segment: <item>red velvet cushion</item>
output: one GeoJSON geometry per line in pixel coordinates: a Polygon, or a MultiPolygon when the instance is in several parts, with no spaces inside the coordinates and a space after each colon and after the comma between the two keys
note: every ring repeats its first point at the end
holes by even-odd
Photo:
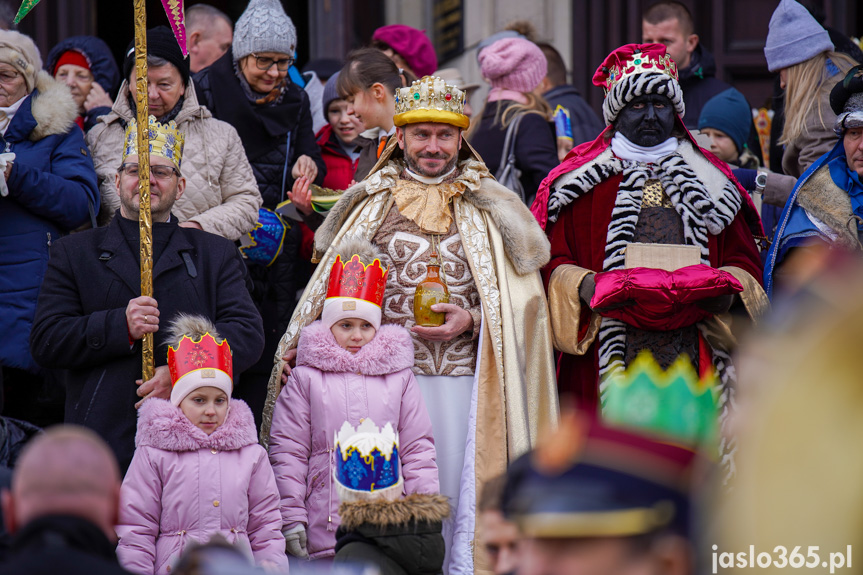
{"type": "Polygon", "coordinates": [[[626,323],[645,330],[663,331],[682,328],[711,317],[711,313],[695,305],[700,300],[742,292],[743,288],[739,281],[730,273],[702,264],[681,268],[672,272],[651,268],[631,268],[595,274],[596,289],[590,304],[593,309],[602,315],[622,320],[626,323]]]}

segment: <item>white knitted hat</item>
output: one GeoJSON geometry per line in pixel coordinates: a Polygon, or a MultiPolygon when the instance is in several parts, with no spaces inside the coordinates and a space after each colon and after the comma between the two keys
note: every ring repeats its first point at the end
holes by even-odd
{"type": "Polygon", "coordinates": [[[265,52],[276,52],[284,54],[293,55],[296,49],[297,37],[296,29],[292,21],[286,14],[279,0],[251,0],[248,6],[235,24],[232,48],[233,57],[236,62],[252,53],[265,52]]]}

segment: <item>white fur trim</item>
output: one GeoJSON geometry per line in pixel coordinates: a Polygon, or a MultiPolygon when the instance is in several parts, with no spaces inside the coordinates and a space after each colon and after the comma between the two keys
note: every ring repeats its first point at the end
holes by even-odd
{"type": "Polygon", "coordinates": [[[342,297],[332,297],[325,300],[321,319],[323,324],[329,328],[341,319],[352,318],[364,319],[373,325],[376,330],[379,329],[381,322],[381,308],[373,303],[358,298],[342,297]]]}
{"type": "Polygon", "coordinates": [[[220,389],[230,398],[232,391],[233,383],[231,377],[226,373],[218,369],[210,368],[202,368],[187,373],[175,382],[171,394],[171,403],[177,407],[188,394],[197,389],[203,387],[214,387],[220,389]],[[206,371],[212,372],[213,377],[202,377],[206,371]]]}

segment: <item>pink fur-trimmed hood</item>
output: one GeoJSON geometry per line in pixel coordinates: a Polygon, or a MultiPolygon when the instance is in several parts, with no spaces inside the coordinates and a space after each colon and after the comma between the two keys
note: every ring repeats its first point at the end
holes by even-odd
{"type": "Polygon", "coordinates": [[[226,421],[209,436],[193,424],[183,413],[179,407],[174,407],[167,399],[151,398],[144,402],[139,412],[136,439],[136,447],[148,446],[168,451],[195,451],[201,449],[234,450],[257,443],[257,435],[252,412],[246,403],[238,399],[231,399],[226,421]]]}
{"type": "Polygon", "coordinates": [[[372,376],[389,374],[413,367],[414,363],[414,351],[412,339],[408,330],[400,326],[391,324],[381,326],[373,339],[354,355],[338,345],[331,331],[319,319],[301,330],[297,351],[297,365],[306,365],[323,371],[340,373],[347,372],[372,376]]]}

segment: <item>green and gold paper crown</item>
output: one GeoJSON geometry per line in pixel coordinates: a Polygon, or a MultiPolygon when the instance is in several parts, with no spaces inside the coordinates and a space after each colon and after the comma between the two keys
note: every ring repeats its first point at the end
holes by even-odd
{"type": "Polygon", "coordinates": [[[714,392],[720,385],[715,371],[705,378],[699,378],[689,358],[683,354],[664,372],[649,351],[643,350],[627,368],[612,375],[606,380],[601,399],[603,419],[607,422],[622,426],[644,430],[679,444],[708,447],[717,445],[718,410],[714,392]]]}
{"type": "MultiPolygon", "coordinates": [[[[150,154],[171,160],[177,169],[180,169],[184,144],[184,137],[173,120],[165,124],[159,123],[152,114],[149,118],[149,150],[150,154]]],[[[134,117],[127,127],[125,134],[122,160],[124,163],[127,156],[138,155],[137,123],[134,117]]]]}
{"type": "Polygon", "coordinates": [[[470,121],[468,117],[464,115],[465,92],[454,86],[447,83],[439,77],[426,76],[412,83],[410,87],[397,89],[395,94],[396,112],[393,123],[398,126],[414,123],[430,122],[450,124],[465,130],[469,125],[470,121]]]}

